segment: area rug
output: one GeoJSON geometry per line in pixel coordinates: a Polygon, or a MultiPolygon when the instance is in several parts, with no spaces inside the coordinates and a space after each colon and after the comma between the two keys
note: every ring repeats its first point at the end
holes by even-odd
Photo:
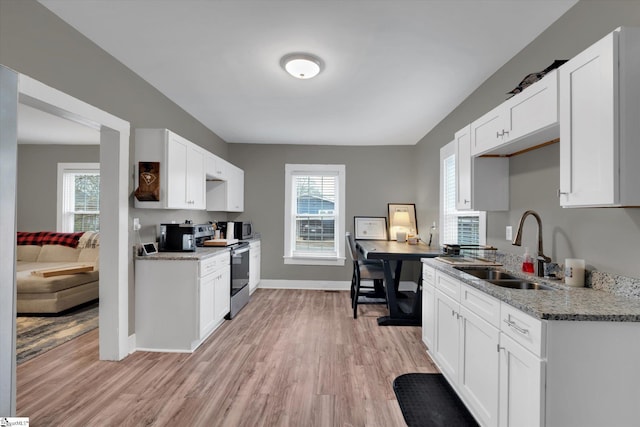
{"type": "Polygon", "coordinates": [[[17,365],[30,359],[98,327],[98,302],[90,304],[56,316],[18,316],[16,320],[16,330],[17,334],[16,345],[16,351],[17,365]]]}
{"type": "Polygon", "coordinates": [[[473,417],[441,374],[412,373],[402,375],[396,378],[392,384],[400,407],[408,427],[455,427],[478,426],[473,417]]]}

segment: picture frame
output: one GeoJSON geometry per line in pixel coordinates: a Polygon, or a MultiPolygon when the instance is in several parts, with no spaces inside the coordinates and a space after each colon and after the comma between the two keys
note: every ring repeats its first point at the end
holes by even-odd
{"type": "Polygon", "coordinates": [[[354,219],[354,238],[362,240],[388,240],[387,225],[387,217],[368,217],[356,216],[354,219]]]}
{"type": "Polygon", "coordinates": [[[407,233],[417,235],[418,233],[418,228],[416,216],[416,209],[414,203],[388,203],[389,235],[389,240],[396,240],[396,234],[399,230],[407,233]]]}

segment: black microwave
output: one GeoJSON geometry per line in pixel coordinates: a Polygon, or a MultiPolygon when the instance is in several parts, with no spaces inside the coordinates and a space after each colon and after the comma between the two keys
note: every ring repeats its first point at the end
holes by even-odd
{"type": "Polygon", "coordinates": [[[254,234],[251,222],[242,222],[242,226],[241,229],[242,233],[241,235],[243,240],[249,239],[253,238],[254,234]]]}

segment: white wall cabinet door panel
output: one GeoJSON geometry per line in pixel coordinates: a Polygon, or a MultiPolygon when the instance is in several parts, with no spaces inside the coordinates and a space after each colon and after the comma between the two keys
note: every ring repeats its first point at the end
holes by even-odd
{"type": "Polygon", "coordinates": [[[494,148],[499,146],[505,141],[505,131],[508,136],[508,122],[503,104],[486,113],[482,116],[474,121],[470,126],[470,146],[471,155],[477,156],[489,151],[494,148]]]}
{"type": "Polygon", "coordinates": [[[617,96],[618,87],[617,70],[617,33],[612,33],[565,64],[561,69],[561,146],[560,150],[561,164],[560,180],[561,202],[562,206],[599,205],[616,204],[619,199],[617,180],[618,159],[617,96]]]}
{"type": "MultiPolygon", "coordinates": [[[[508,122],[506,126],[508,130],[508,141],[514,141],[540,131],[551,126],[556,126],[555,132],[557,132],[558,116],[558,83],[557,70],[553,70],[545,76],[539,81],[528,87],[522,92],[511,98],[504,103],[505,112],[508,122]]],[[[539,142],[547,142],[543,136],[542,139],[538,138],[539,142]]]]}
{"type": "Polygon", "coordinates": [[[456,199],[456,208],[459,210],[468,210],[472,208],[472,182],[471,143],[470,126],[468,126],[455,133],[456,177],[456,186],[457,190],[456,199]]]}
{"type": "Polygon", "coordinates": [[[462,211],[470,210],[483,211],[500,211],[509,209],[509,158],[496,158],[472,157],[470,125],[455,133],[456,177],[456,209],[462,211]]]}
{"type": "Polygon", "coordinates": [[[184,209],[188,209],[187,196],[187,159],[189,147],[187,141],[172,133],[169,133],[167,147],[167,181],[165,184],[167,187],[167,208],[184,209]]]}
{"type": "Polygon", "coordinates": [[[580,53],[560,68],[560,202],[563,207],[615,207],[640,205],[640,170],[637,166],[640,159],[640,145],[637,140],[640,133],[640,85],[640,28],[621,27],[580,53]]]}

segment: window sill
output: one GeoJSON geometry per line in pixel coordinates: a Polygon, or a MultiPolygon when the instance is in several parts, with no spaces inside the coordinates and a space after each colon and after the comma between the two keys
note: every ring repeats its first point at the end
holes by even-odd
{"type": "Polygon", "coordinates": [[[336,266],[344,266],[345,262],[345,257],[330,258],[326,258],[320,257],[316,258],[308,257],[288,257],[284,257],[284,264],[301,265],[313,265],[336,266]]]}

